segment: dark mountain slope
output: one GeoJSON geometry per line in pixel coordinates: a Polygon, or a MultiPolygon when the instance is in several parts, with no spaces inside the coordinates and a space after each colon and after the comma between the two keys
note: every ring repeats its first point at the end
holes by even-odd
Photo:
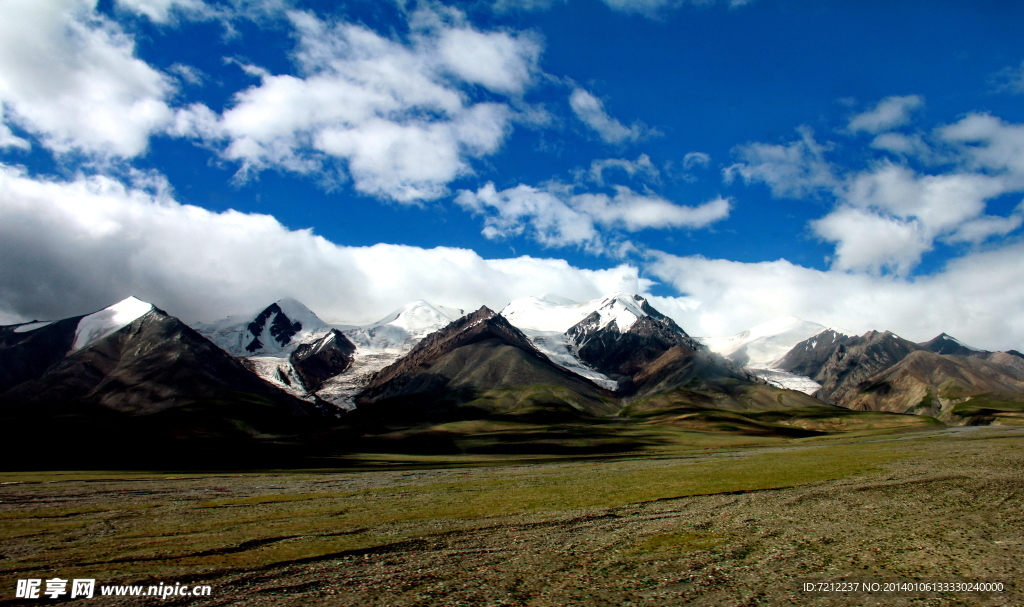
{"type": "Polygon", "coordinates": [[[4,425],[5,450],[28,444],[60,444],[64,454],[74,454],[80,461],[133,458],[166,462],[167,458],[183,458],[181,463],[200,457],[216,459],[251,453],[259,444],[307,430],[321,416],[316,406],[283,393],[251,373],[241,363],[179,321],[154,308],[119,330],[63,357],[38,377],[22,382],[0,394],[0,419],[4,425]]]}
{"type": "MultiPolygon", "coordinates": [[[[540,386],[553,386],[566,389],[575,396],[560,404],[586,414],[610,414],[618,408],[610,402],[611,394],[592,383],[555,365],[536,349],[524,335],[499,315],[485,307],[422,339],[407,356],[377,373],[357,399],[360,416],[372,415],[397,406],[411,407],[406,413],[413,416],[480,415],[515,412],[507,410],[508,399],[501,399],[506,405],[500,406],[491,399],[492,391],[514,389],[529,392],[540,386]]],[[[521,403],[524,408],[530,407],[528,398],[521,403]]]]}
{"type": "Polygon", "coordinates": [[[707,352],[706,348],[688,335],[675,322],[652,307],[645,299],[637,295],[633,298],[647,316],[639,316],[624,329],[614,321],[601,327],[602,316],[599,311],[594,312],[568,330],[567,334],[576,348],[579,358],[597,370],[617,380],[632,376],[675,346],[690,352],[707,352]]]}
{"type": "Polygon", "coordinates": [[[916,344],[922,349],[937,354],[946,355],[944,354],[967,356],[988,354],[988,353],[968,347],[945,333],[942,333],[930,340],[916,344]]]}
{"type": "Polygon", "coordinates": [[[57,321],[44,327],[28,331],[18,332],[27,325],[17,325],[0,327],[0,394],[22,383],[42,376],[48,369],[62,360],[72,347],[77,326],[82,316],[57,321]]]}

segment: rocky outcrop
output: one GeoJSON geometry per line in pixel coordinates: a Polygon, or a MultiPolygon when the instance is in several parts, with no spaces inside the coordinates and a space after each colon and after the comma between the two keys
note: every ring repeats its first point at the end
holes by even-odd
{"type": "Polygon", "coordinates": [[[289,359],[291,364],[300,377],[307,392],[314,393],[322,386],[325,381],[338,375],[348,369],[352,364],[356,346],[343,334],[337,330],[331,330],[328,334],[313,342],[299,345],[292,353],[289,359]]]}

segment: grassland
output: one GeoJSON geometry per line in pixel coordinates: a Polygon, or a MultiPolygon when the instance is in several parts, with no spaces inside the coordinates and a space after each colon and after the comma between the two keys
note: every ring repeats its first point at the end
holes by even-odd
{"type": "Polygon", "coordinates": [[[776,438],[754,449],[717,451],[666,448],[643,456],[541,461],[491,456],[366,457],[367,469],[201,474],[102,472],[0,473],[0,579],[9,593],[19,577],[94,577],[109,584],[173,580],[210,583],[218,589],[208,604],[223,604],[226,597],[250,604],[338,604],[490,604],[525,605],[658,603],[669,595],[680,605],[718,592],[742,600],[794,591],[781,581],[849,575],[1000,576],[1006,581],[1020,574],[1024,441],[1020,430],[972,429],[891,436],[776,438]]]}

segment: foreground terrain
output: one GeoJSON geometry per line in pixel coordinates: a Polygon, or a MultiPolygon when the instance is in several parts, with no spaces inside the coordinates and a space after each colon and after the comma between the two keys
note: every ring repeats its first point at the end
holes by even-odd
{"type": "Polygon", "coordinates": [[[768,447],[586,460],[494,460],[424,457],[418,462],[363,461],[360,468],[333,471],[202,474],[68,472],[2,473],[0,491],[0,600],[13,600],[17,578],[96,578],[99,584],[179,582],[212,585],[211,597],[170,599],[94,597],[82,605],[170,604],[205,605],[740,605],[1020,605],[1024,543],[1024,430],[1017,428],[955,428],[885,436],[798,439],[768,447]],[[822,593],[801,591],[803,582],[841,581],[980,581],[1005,583],[1003,593],[822,593]]]}

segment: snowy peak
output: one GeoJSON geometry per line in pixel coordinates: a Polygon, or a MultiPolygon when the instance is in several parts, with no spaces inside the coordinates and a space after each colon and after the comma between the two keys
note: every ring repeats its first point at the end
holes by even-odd
{"type": "Polygon", "coordinates": [[[749,368],[762,369],[774,368],[777,362],[798,344],[826,331],[826,327],[817,323],[802,320],[794,316],[788,316],[768,321],[732,336],[707,338],[701,340],[712,351],[749,368]]]}
{"type": "Polygon", "coordinates": [[[626,331],[640,318],[648,316],[651,309],[645,299],[638,295],[621,292],[579,303],[552,296],[523,298],[511,301],[500,313],[517,328],[536,331],[564,333],[584,320],[596,314],[596,328],[604,329],[614,322],[621,333],[626,331]]]}
{"type": "Polygon", "coordinates": [[[293,299],[283,299],[270,305],[257,315],[255,319],[247,325],[247,334],[244,339],[246,351],[251,353],[284,349],[292,342],[294,337],[302,333],[309,334],[316,330],[327,329],[326,325],[301,303],[293,299]]]}
{"type": "Polygon", "coordinates": [[[418,333],[424,331],[432,331],[450,322],[454,319],[438,308],[423,300],[418,300],[403,306],[378,322],[374,323],[369,327],[377,327],[387,325],[400,328],[412,333],[418,333]]]}
{"type": "Polygon", "coordinates": [[[285,298],[273,303],[252,316],[230,316],[222,320],[208,324],[197,324],[194,328],[223,349],[236,356],[250,356],[254,355],[291,352],[299,344],[319,337],[330,330],[330,326],[325,323],[304,305],[293,298],[285,298]]]}
{"type": "Polygon", "coordinates": [[[445,309],[445,312],[423,300],[417,300],[401,307],[377,322],[364,326],[345,330],[345,334],[355,345],[364,350],[381,351],[407,350],[423,337],[448,325],[455,319],[449,315],[462,310],[445,309]]]}
{"type": "Polygon", "coordinates": [[[79,322],[75,334],[72,347],[72,351],[80,350],[130,324],[148,312],[154,309],[153,305],[131,296],[104,309],[83,317],[79,322]]]}

